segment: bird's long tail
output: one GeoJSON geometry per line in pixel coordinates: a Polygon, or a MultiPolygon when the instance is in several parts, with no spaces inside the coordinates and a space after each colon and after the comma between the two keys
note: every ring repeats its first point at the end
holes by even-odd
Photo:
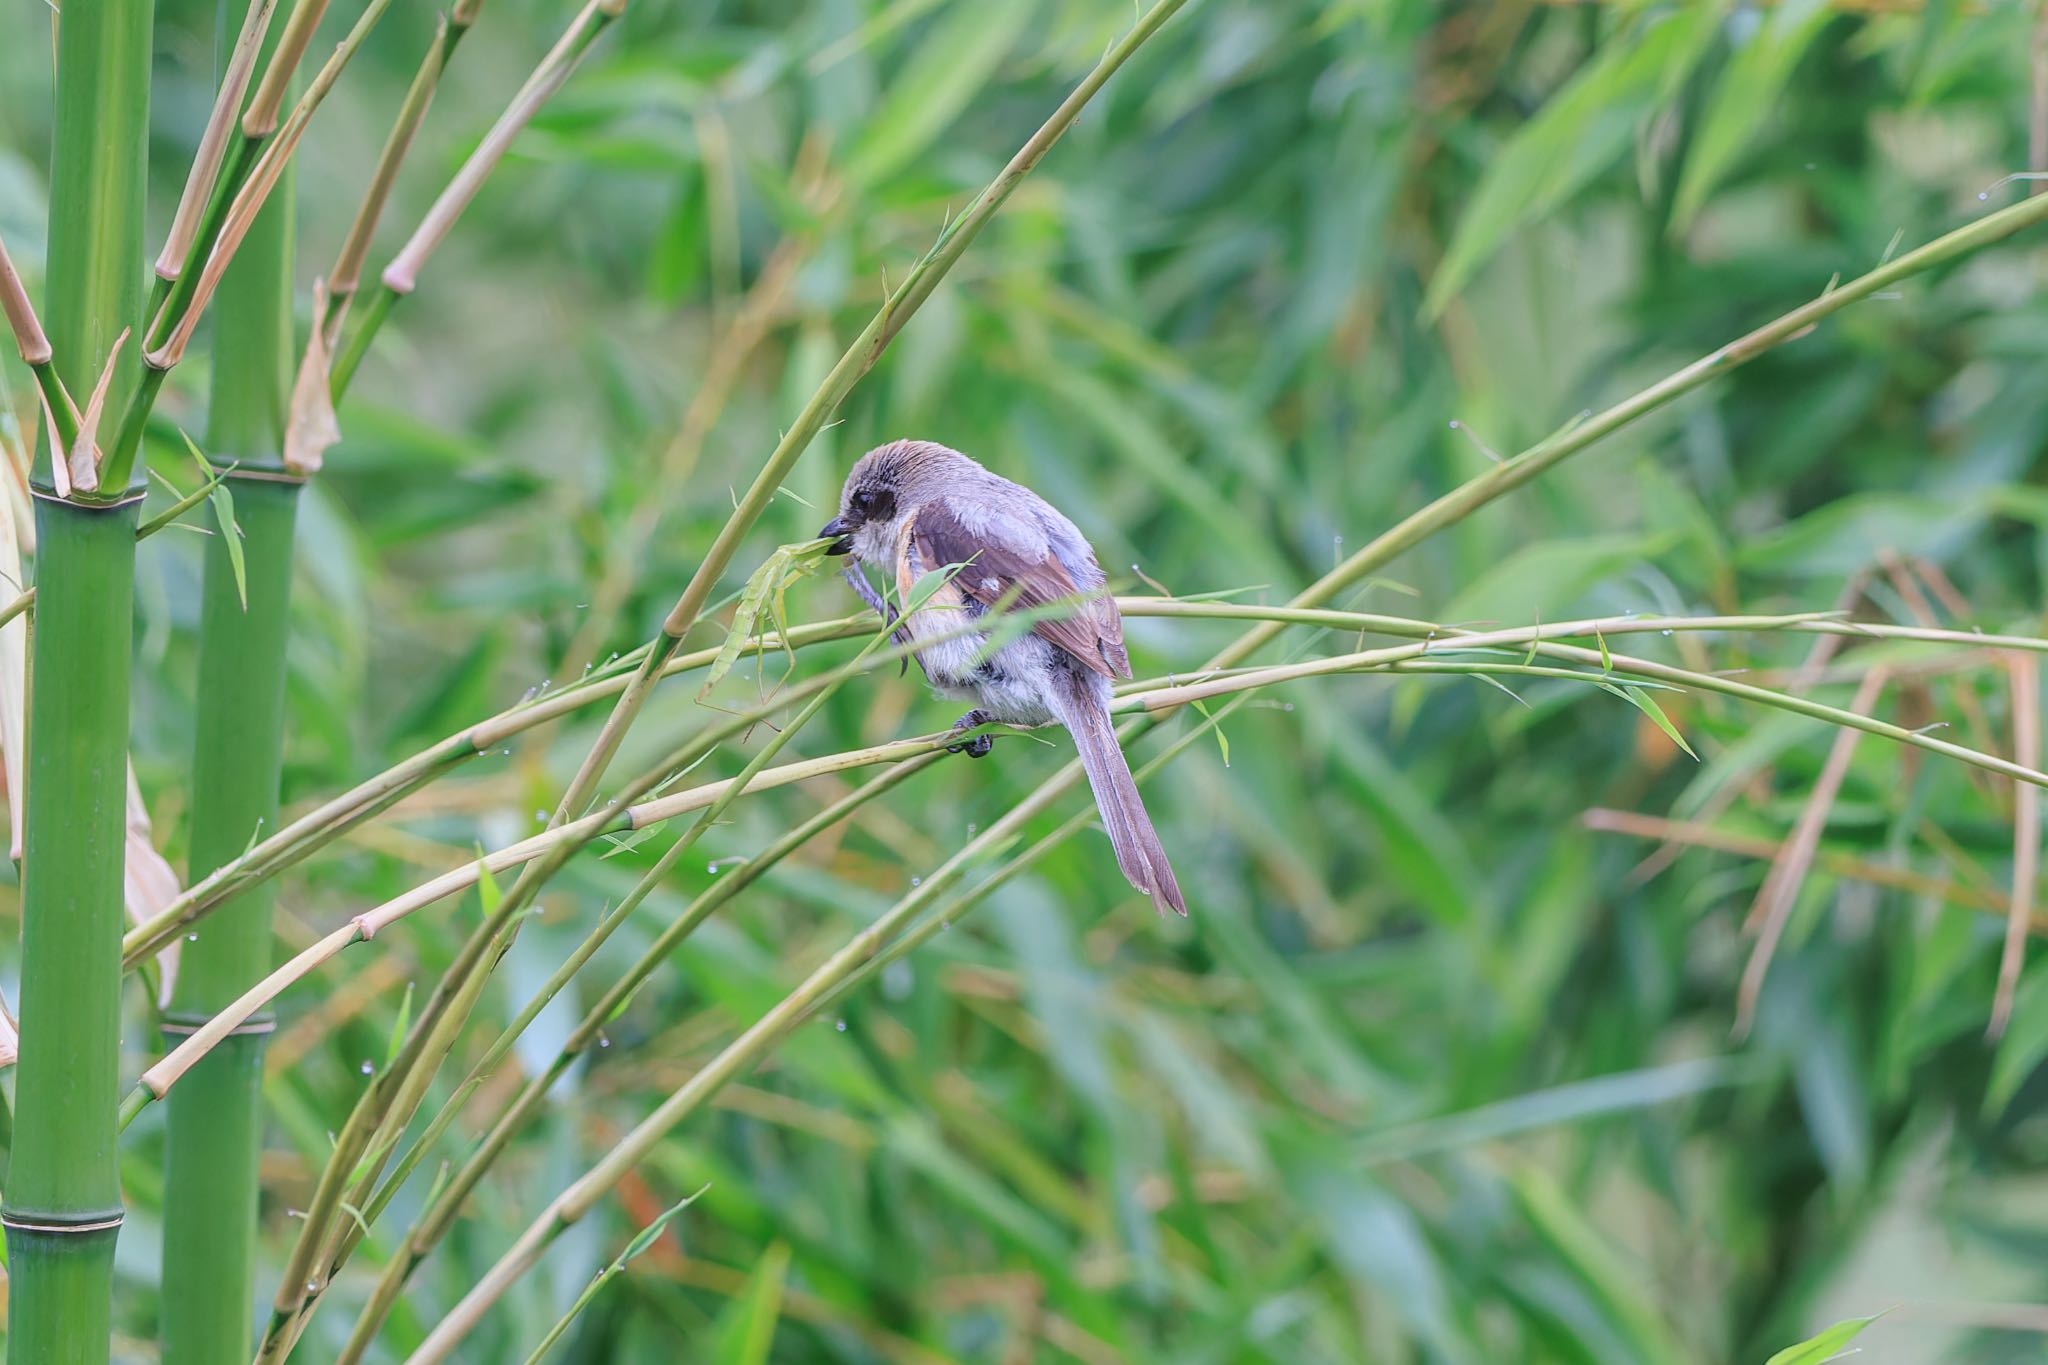
{"type": "Polygon", "coordinates": [[[1058,678],[1053,689],[1056,714],[1073,736],[1120,869],[1133,886],[1147,894],[1161,913],[1170,910],[1185,917],[1188,909],[1165,852],[1142,801],[1110,720],[1105,697],[1089,684],[1095,680],[1058,678]]]}

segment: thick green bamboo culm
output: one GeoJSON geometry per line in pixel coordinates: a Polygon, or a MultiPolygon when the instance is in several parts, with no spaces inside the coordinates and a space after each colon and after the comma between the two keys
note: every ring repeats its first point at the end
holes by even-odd
{"type": "MultiPolygon", "coordinates": [[[[63,5],[58,44],[44,318],[58,374],[81,408],[122,330],[140,330],[144,272],[143,240],[153,0],[80,0],[63,5]]],[[[135,385],[141,348],[133,335],[121,355],[112,392],[126,392],[135,385]]],[[[47,443],[37,455],[39,475],[48,469],[47,443]]]]}
{"type": "MultiPolygon", "coordinates": [[[[116,1149],[127,771],[135,545],[141,494],[64,502],[53,494],[46,457],[35,476],[37,608],[30,640],[22,878],[21,1040],[15,1082],[16,1128],[0,1211],[8,1242],[8,1353],[12,1360],[97,1365],[110,1357],[114,1249],[123,1217],[116,1149]]],[[[59,23],[45,317],[56,371],[72,394],[89,393],[122,331],[138,327],[144,270],[143,227],[152,28],[152,0],[72,0],[59,23]]],[[[137,347],[122,351],[126,382],[133,383],[137,347]]]]}
{"type": "MultiPolygon", "coordinates": [[[[234,465],[222,484],[232,495],[235,527],[219,527],[207,546],[201,599],[188,880],[201,878],[277,829],[295,525],[302,480],[282,466],[295,348],[291,292],[295,234],[289,169],[246,235],[215,296],[207,437],[212,459],[234,465]]],[[[194,1069],[192,1090],[170,1102],[166,1128],[161,1345],[164,1365],[197,1365],[249,1358],[254,1327],[263,1058],[273,1021],[265,1011],[194,1069]]],[[[186,941],[164,1028],[170,1046],[270,971],[273,954],[273,883],[244,888],[186,941]]],[[[222,0],[215,30],[223,68],[243,23],[246,0],[222,0]]]]}
{"type": "Polygon", "coordinates": [[[39,490],[36,500],[38,601],[31,659],[23,878],[21,1040],[16,1081],[17,1123],[3,1206],[9,1257],[8,1325],[11,1360],[42,1362],[105,1362],[109,1357],[113,1255],[122,1215],[116,1156],[125,804],[134,553],[139,496],[111,506],[66,502],[39,490]]]}
{"type": "MultiPolygon", "coordinates": [[[[209,541],[201,610],[199,681],[190,870],[196,878],[229,860],[276,825],[285,691],[284,663],[299,482],[240,470],[229,478],[244,547],[247,606],[245,611],[223,534],[209,541]]],[[[257,1173],[261,1152],[260,1086],[269,1015],[252,1020],[193,1071],[194,1088],[171,1101],[166,1146],[162,1347],[167,1365],[247,1358],[253,1330],[257,1173]]],[[[184,944],[176,988],[164,1025],[171,1046],[270,970],[273,953],[271,918],[274,883],[265,881],[241,890],[184,944]]]]}

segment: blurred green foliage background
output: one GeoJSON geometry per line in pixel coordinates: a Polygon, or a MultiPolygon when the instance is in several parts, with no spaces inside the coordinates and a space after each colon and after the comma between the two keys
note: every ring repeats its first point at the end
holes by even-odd
{"type": "MultiPolygon", "coordinates": [[[[1693,848],[1644,876],[1649,841],[1587,827],[1594,807],[1775,845],[1798,818],[1833,738],[1826,726],[1712,699],[1664,701],[1699,763],[1614,697],[1574,684],[1344,678],[1293,686],[1243,710],[1147,790],[1194,913],[1159,922],[1091,831],[801,1034],[671,1141],[496,1314],[468,1359],[516,1360],[639,1224],[700,1185],[709,1189],[585,1316],[562,1357],[588,1361],[1754,1361],[1838,1318],[1894,1309],[1862,1338],[1871,1360],[2038,1360],[2048,1295],[2048,975],[2031,974],[2003,1042],[1985,1041],[2014,836],[2008,784],[1868,738],[1856,749],[1747,1039],[1731,1040],[1747,913],[1766,860],[1693,848]]],[[[812,448],[734,575],[816,528],[854,456],[897,435],[941,439],[1034,486],[1075,515],[1115,578],[1279,602],[1391,522],[1507,454],[2027,187],[1993,184],[2027,165],[2036,5],[1441,4],[1410,0],[1198,0],[1115,78],[812,448]]],[[[1110,0],[636,0],[487,188],[372,353],[302,513],[285,798],[296,809],[651,632],[767,449],[882,294],[1134,15],[1110,0]]],[[[2039,633],[2048,324],[2037,235],[1863,303],[1406,554],[1357,603],[1440,621],[1518,623],[1599,613],[1823,609],[2039,633]]],[[[395,1360],[587,1159],[881,907],[1067,756],[1015,738],[984,763],[944,762],[767,878],[678,952],[478,1197],[383,1338],[395,1360]]],[[[415,919],[280,1002],[264,1211],[272,1261],[410,981],[428,982],[476,913],[475,900],[415,919]]],[[[575,724],[468,768],[284,879],[287,944],[535,827],[593,733],[575,724]]],[[[300,156],[302,322],[435,16],[397,5],[320,115],[300,156]]],[[[181,859],[200,543],[166,534],[144,545],[135,758],[166,851],[181,859]]],[[[372,259],[379,266],[570,14],[562,4],[492,0],[449,72],[372,259]]],[[[1843,705],[1874,662],[1900,668],[1879,709],[2010,754],[2011,687],[1997,657],[1855,644],[1819,675],[1812,695],[1843,705]]],[[[39,276],[50,95],[42,0],[10,0],[0,59],[0,232],[39,276]]],[[[153,182],[159,239],[212,93],[212,7],[160,0],[153,182]]],[[[659,852],[661,841],[572,864],[516,944],[475,1049],[659,852]]],[[[824,783],[750,798],[587,971],[586,1002],[706,880],[845,788],[824,783]]],[[[153,1329],[161,1158],[150,1118],[129,1134],[122,1320],[138,1360],[153,1329]]],[[[851,686],[794,747],[813,755],[950,722],[914,673],[851,686]]],[[[1135,620],[1128,632],[1140,675],[1190,670],[1237,632],[1223,623],[1135,620]]],[[[1638,652],[1785,678],[1806,640],[1650,638],[1638,652]]],[[[161,403],[153,458],[190,486],[176,429],[202,430],[203,355],[161,403]]],[[[299,1358],[331,1357],[387,1243],[375,1239],[316,1320],[299,1358]]],[[[704,714],[687,681],[661,692],[632,745],[649,758],[704,714]]],[[[829,578],[792,596],[801,619],[843,615],[853,599],[829,578]]],[[[579,1010],[563,999],[535,1025],[523,1063],[547,1058],[579,1010]]],[[[139,991],[128,1042],[138,1069],[154,1044],[139,991]]]]}

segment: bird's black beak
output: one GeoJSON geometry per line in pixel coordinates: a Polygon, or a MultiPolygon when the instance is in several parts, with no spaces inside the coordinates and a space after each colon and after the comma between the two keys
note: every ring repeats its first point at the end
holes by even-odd
{"type": "Polygon", "coordinates": [[[826,555],[847,555],[851,550],[851,536],[857,526],[843,517],[835,517],[818,531],[818,538],[831,539],[835,542],[825,550],[826,555]]]}

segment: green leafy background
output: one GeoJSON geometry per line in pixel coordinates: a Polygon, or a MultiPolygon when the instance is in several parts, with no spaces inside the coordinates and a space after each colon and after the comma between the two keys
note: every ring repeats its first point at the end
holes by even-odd
{"type": "MultiPolygon", "coordinates": [[[[1760,859],[1695,849],[1642,876],[1651,842],[1587,827],[1597,806],[1774,842],[1790,831],[1833,738],[1820,724],[1659,692],[1697,763],[1627,701],[1578,685],[1349,677],[1274,692],[1168,768],[1147,792],[1193,912],[1160,922],[1090,831],[800,1034],[672,1139],[491,1318],[468,1359],[520,1359],[647,1223],[704,1189],[592,1299],[556,1357],[589,1361],[1760,1361],[1835,1322],[1886,1312],[1856,1340],[1870,1360],[2037,1360],[2048,1292],[2048,976],[2029,974],[2004,1041],[1985,1042],[2013,839],[2007,785],[1871,738],[1858,747],[1746,1039],[1730,1038],[1760,859]],[[1868,869],[1924,872],[1951,895],[1888,890],[1868,869]]],[[[2026,163],[2032,7],[1198,1],[1121,73],[978,243],[802,462],[725,586],[824,521],[847,463],[874,442],[914,434],[962,447],[1070,510],[1116,578],[1279,601],[1429,497],[1844,279],[2026,190],[1992,183],[2026,163]]],[[[298,809],[559,676],[572,641],[623,650],[650,633],[777,434],[881,296],[1133,16],[1106,0],[636,0],[485,190],[371,354],[300,520],[285,800],[298,809]],[[693,403],[700,413],[670,486],[655,475],[693,403]]],[[[1365,609],[1506,624],[1622,611],[1825,610],[1887,551],[1936,565],[1968,606],[1931,602],[1940,623],[2039,633],[2048,398],[2043,240],[2032,236],[1859,305],[1407,553],[1356,599],[1365,609]]],[[[942,762],[768,877],[687,942],[565,1083],[419,1277],[379,1349],[399,1359],[556,1189],[859,925],[1065,759],[1065,746],[1007,739],[987,762],[942,762]]],[[[428,983],[477,913],[474,901],[429,911],[285,998],[271,1059],[263,1295],[366,1060],[382,1058],[408,982],[428,983]]],[[[592,736],[589,717],[477,764],[284,878],[287,944],[533,829],[592,736]]],[[[142,548],[135,756],[162,842],[181,859],[200,542],[167,533],[142,548]]],[[[298,181],[302,295],[331,256],[434,15],[398,5],[312,128],[298,181]]],[[[379,266],[569,15],[564,5],[492,0],[449,72],[371,262],[379,266]]],[[[11,0],[0,50],[0,232],[39,281],[50,89],[42,0],[11,0]]],[[[473,1056],[667,840],[574,862],[516,944],[465,1054],[473,1056]]],[[[825,782],[746,799],[591,966],[586,1001],[709,879],[844,789],[825,782]]],[[[210,98],[211,6],[161,0],[153,181],[159,234],[210,98]]],[[[149,1117],[128,1135],[120,1350],[152,1358],[161,1134],[149,1117]]],[[[2010,753],[2011,688],[1996,658],[1899,681],[1882,709],[2010,753]]],[[[794,747],[807,754],[939,728],[955,715],[911,673],[848,685],[794,747]]],[[[1141,674],[1192,669],[1236,632],[1226,624],[1137,619],[1128,635],[1141,674]]],[[[1804,641],[1649,638],[1643,653],[1784,677],[1804,641]]],[[[198,350],[161,404],[151,458],[194,483],[178,430],[204,430],[198,350]]],[[[384,1227],[314,1321],[301,1358],[332,1356],[393,1232],[384,1227]]],[[[633,743],[650,754],[706,715],[688,680],[660,692],[633,743]]],[[[788,590],[796,621],[854,609],[825,574],[788,590]]],[[[1912,621],[1917,605],[1880,566],[1858,611],[1912,621]]],[[[719,684],[735,706],[790,666],[771,650],[719,684]]],[[[559,1001],[516,1055],[542,1065],[578,1012],[559,1001]]],[[[1812,694],[1844,705],[1872,655],[1855,646],[1812,694]]],[[[154,1037],[136,991],[130,1075],[154,1037]]]]}

